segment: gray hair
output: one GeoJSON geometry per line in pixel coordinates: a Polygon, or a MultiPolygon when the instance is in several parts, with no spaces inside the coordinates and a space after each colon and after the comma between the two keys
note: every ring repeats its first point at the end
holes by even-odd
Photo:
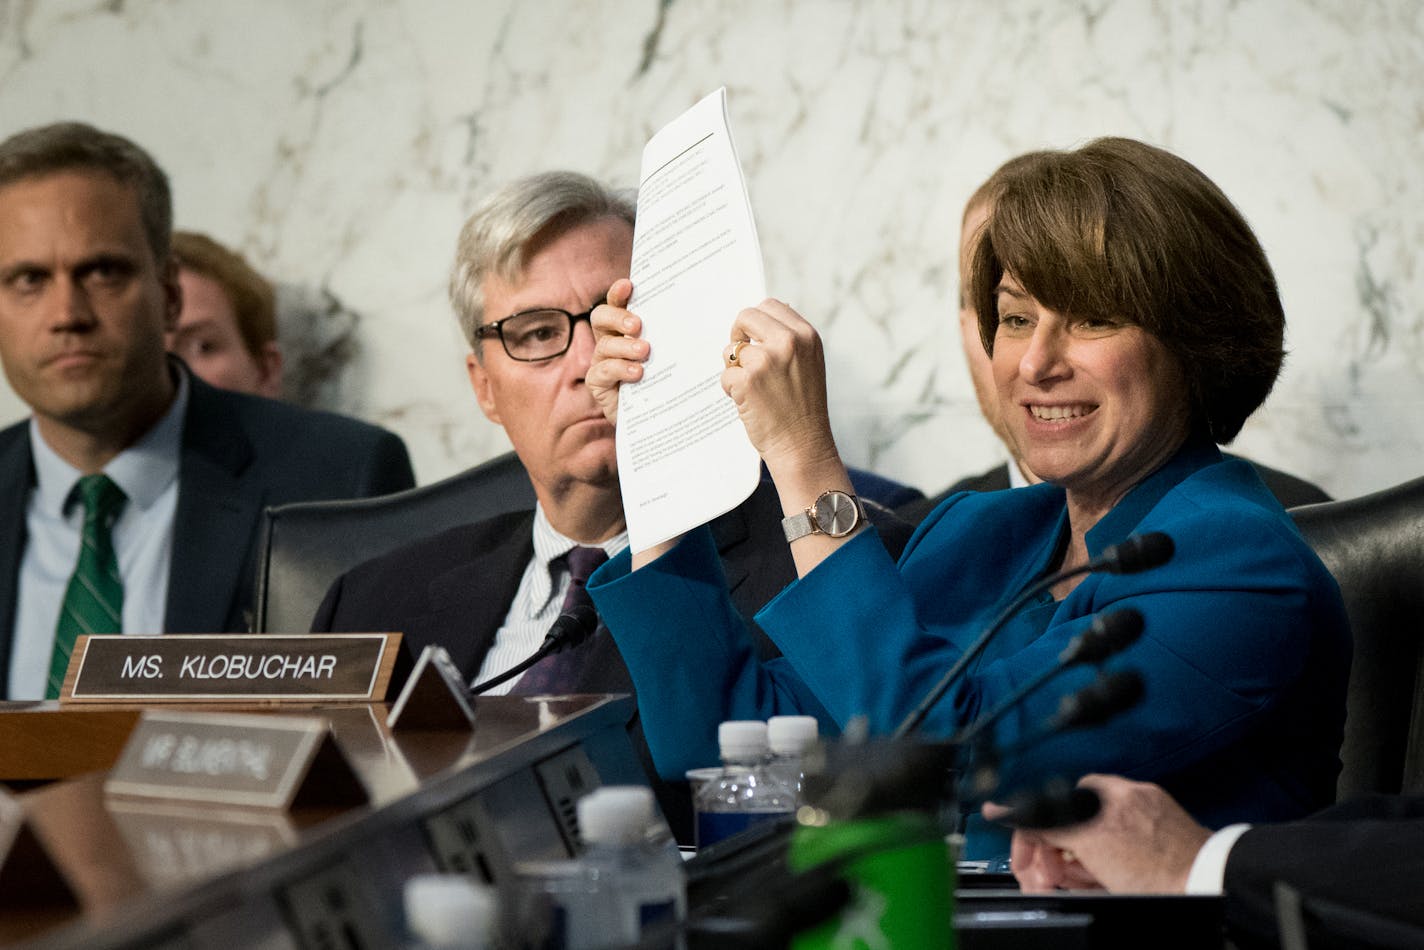
{"type": "Polygon", "coordinates": [[[498,189],[481,202],[460,231],[448,295],[464,336],[478,356],[481,351],[476,331],[483,321],[483,283],[489,275],[511,283],[519,279],[533,252],[548,240],[584,223],[613,216],[633,225],[637,206],[633,191],[612,189],[588,176],[571,171],[550,171],[518,179],[498,189]]]}
{"type": "Polygon", "coordinates": [[[0,143],[0,188],[24,179],[71,171],[94,171],[107,174],[135,191],[147,240],[156,262],[161,269],[169,258],[173,216],[171,192],[167,176],[147,152],[129,139],[79,122],[64,122],[23,130],[0,143]]]}

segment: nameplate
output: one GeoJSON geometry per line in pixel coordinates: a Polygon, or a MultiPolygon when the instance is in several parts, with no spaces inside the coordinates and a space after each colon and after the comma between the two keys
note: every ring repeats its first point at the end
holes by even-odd
{"type": "Polygon", "coordinates": [[[444,647],[431,645],[424,648],[407,682],[388,714],[387,725],[392,729],[419,731],[470,731],[474,729],[475,713],[464,678],[444,647]]]}
{"type": "Polygon", "coordinates": [[[158,636],[109,635],[79,636],[59,695],[61,703],[168,702],[219,701],[242,702],[383,701],[402,638],[398,632],[306,635],[211,635],[169,634],[158,636]]]}
{"type": "Polygon", "coordinates": [[[298,840],[295,820],[285,812],[266,809],[216,807],[209,803],[175,802],[108,797],[104,805],[133,857],[133,863],[151,888],[169,890],[236,869],[253,866],[291,848],[298,840]]]}
{"type": "Polygon", "coordinates": [[[0,909],[32,909],[38,906],[50,908],[79,906],[75,893],[26,819],[23,808],[7,794],[0,792],[0,909]]]}
{"type": "Polygon", "coordinates": [[[369,798],[332,736],[326,720],[320,718],[187,712],[145,711],[104,785],[106,795],[210,803],[242,807],[286,809],[296,806],[336,806],[362,804],[369,798]]]}

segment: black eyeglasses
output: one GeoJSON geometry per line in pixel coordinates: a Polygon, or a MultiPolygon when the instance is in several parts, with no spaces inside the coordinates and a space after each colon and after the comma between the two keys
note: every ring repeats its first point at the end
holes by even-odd
{"type": "Polygon", "coordinates": [[[548,360],[562,355],[570,348],[575,324],[579,321],[590,321],[592,308],[578,315],[556,308],[541,308],[521,312],[476,328],[475,335],[479,340],[497,335],[506,353],[514,360],[530,362],[548,360]]]}

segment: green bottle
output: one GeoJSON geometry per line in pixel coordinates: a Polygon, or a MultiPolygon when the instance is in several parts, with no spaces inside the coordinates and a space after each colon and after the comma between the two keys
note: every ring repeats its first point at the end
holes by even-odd
{"type": "Polygon", "coordinates": [[[820,748],[807,756],[806,806],[799,811],[788,854],[789,867],[798,874],[835,863],[852,886],[852,902],[828,921],[795,936],[792,950],[948,950],[956,946],[953,924],[955,868],[939,815],[941,800],[936,795],[946,759],[942,747],[901,742],[820,748]]]}

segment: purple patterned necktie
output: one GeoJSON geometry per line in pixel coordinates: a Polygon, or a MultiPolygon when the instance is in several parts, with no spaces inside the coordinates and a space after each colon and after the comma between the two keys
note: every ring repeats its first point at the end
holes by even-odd
{"type": "MultiPolygon", "coordinates": [[[[510,691],[510,695],[553,694],[568,693],[582,671],[590,645],[595,639],[591,637],[582,644],[541,660],[516,681],[510,691]]],[[[607,558],[606,552],[598,547],[575,546],[564,557],[569,573],[569,584],[561,608],[561,614],[578,605],[592,606],[592,600],[586,589],[588,578],[607,558]]]]}

